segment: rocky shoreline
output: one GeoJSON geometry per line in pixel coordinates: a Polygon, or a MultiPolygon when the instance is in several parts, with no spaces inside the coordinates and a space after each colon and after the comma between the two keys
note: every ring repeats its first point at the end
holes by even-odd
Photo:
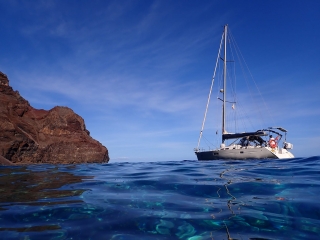
{"type": "Polygon", "coordinates": [[[109,161],[108,149],[99,142],[91,137],[89,132],[86,128],[83,118],[76,114],[71,108],[57,106],[48,111],[41,109],[36,109],[31,106],[28,101],[21,97],[18,91],[15,91],[10,87],[8,78],[4,73],[0,72],[0,165],[48,163],[55,164],[94,163],[105,163],[109,161]]]}

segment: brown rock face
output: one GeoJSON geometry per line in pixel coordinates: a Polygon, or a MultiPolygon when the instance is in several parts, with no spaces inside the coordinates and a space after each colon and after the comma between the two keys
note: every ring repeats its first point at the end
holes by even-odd
{"type": "MultiPolygon", "coordinates": [[[[0,155],[11,162],[23,164],[34,163],[91,163],[96,162],[100,163],[109,161],[108,149],[91,137],[89,131],[87,130],[83,119],[69,108],[65,107],[55,107],[49,111],[33,108],[25,99],[21,97],[18,91],[14,91],[9,85],[9,81],[6,75],[0,72],[0,155]]],[[[4,158],[0,158],[3,162],[4,158]]]]}

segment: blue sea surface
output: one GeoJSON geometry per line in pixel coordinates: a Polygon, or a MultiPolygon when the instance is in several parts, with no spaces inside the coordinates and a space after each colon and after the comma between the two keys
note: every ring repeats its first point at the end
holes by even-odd
{"type": "Polygon", "coordinates": [[[186,239],[191,240],[216,239],[320,239],[320,208],[319,204],[320,184],[320,156],[307,158],[298,158],[287,160],[205,161],[183,161],[159,162],[62,165],[39,165],[0,167],[0,239],[6,239],[171,239],[186,239]]]}

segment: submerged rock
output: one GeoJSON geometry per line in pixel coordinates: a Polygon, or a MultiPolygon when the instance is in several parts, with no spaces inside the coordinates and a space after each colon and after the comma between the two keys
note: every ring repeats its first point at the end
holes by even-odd
{"type": "Polygon", "coordinates": [[[7,159],[11,163],[29,164],[40,163],[62,163],[66,164],[77,163],[100,163],[109,161],[108,149],[90,136],[90,132],[86,128],[83,118],[73,112],[73,110],[67,107],[55,107],[48,111],[41,109],[35,109],[21,96],[18,91],[13,91],[9,84],[9,81],[6,75],[0,72],[0,149],[1,163],[5,163],[7,159]]]}

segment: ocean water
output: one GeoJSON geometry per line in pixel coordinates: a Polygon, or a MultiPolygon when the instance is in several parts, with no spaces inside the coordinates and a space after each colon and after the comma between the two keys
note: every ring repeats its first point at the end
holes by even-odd
{"type": "Polygon", "coordinates": [[[320,174],[320,156],[307,158],[298,158],[287,160],[209,161],[205,162],[191,161],[132,163],[86,164],[76,165],[37,165],[6,167],[0,167],[0,239],[7,239],[168,239],[187,239],[191,240],[214,239],[320,239],[320,174]]]}

